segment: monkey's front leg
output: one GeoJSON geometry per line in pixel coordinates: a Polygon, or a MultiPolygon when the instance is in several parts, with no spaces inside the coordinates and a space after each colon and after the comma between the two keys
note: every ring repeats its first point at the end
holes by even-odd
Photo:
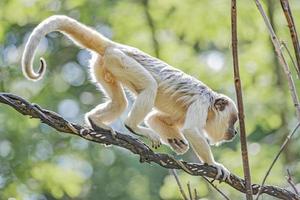
{"type": "Polygon", "coordinates": [[[213,157],[210,147],[205,137],[203,132],[203,128],[205,125],[207,117],[207,113],[209,102],[201,101],[200,96],[199,99],[192,104],[188,108],[184,125],[182,129],[183,134],[190,143],[194,151],[201,161],[209,165],[216,167],[217,173],[216,179],[220,178],[223,171],[223,180],[228,179],[230,182],[230,171],[221,164],[216,162],[213,157]]]}
{"type": "Polygon", "coordinates": [[[186,153],[189,148],[188,142],[186,140],[182,134],[177,126],[177,121],[173,119],[172,118],[171,116],[162,112],[157,111],[153,111],[147,116],[146,123],[148,126],[159,134],[161,138],[164,143],[169,145],[173,151],[174,151],[178,154],[182,154],[186,153]]]}
{"type": "Polygon", "coordinates": [[[215,166],[217,170],[217,174],[216,179],[219,179],[222,175],[223,173],[223,180],[224,182],[227,178],[230,182],[230,171],[225,167],[221,164],[215,161],[209,145],[206,139],[201,131],[197,131],[196,129],[186,129],[183,131],[185,136],[190,143],[192,147],[192,148],[199,158],[201,160],[209,165],[215,166]]]}

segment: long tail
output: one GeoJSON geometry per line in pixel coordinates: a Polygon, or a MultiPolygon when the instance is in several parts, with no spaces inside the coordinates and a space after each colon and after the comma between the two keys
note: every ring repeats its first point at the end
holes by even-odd
{"type": "Polygon", "coordinates": [[[37,73],[33,71],[33,60],[36,50],[41,39],[47,34],[54,31],[59,31],[64,33],[70,37],[74,42],[84,47],[94,51],[102,55],[104,54],[106,48],[115,44],[115,43],[94,30],[69,17],[60,15],[57,15],[49,17],[42,22],[34,29],[27,42],[24,51],[22,58],[22,66],[23,74],[29,79],[34,80],[38,80],[42,78],[45,72],[46,68],[46,63],[44,59],[40,57],[40,67],[37,73]]]}

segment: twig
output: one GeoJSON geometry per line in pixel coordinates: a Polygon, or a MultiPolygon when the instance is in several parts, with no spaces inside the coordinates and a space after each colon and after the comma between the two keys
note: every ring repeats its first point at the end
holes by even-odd
{"type": "Polygon", "coordinates": [[[195,200],[198,200],[199,198],[197,192],[196,188],[195,190],[194,188],[195,200]]]}
{"type": "Polygon", "coordinates": [[[160,58],[160,51],[159,43],[156,37],[156,30],[153,18],[152,17],[149,10],[149,0],[143,0],[142,2],[144,9],[144,10],[146,17],[147,22],[151,31],[151,34],[153,45],[155,56],[158,58],[160,58]]]}
{"type": "Polygon", "coordinates": [[[187,185],[189,196],[190,200],[193,200],[192,195],[190,184],[190,182],[188,182],[187,185]]]}
{"type": "MultiPolygon", "coordinates": [[[[297,93],[291,73],[289,69],[289,67],[283,55],[280,47],[280,43],[277,37],[269,20],[265,13],[265,12],[259,0],[255,0],[255,2],[259,11],[262,16],[265,23],[268,29],[269,33],[271,37],[271,40],[275,49],[276,54],[279,61],[284,71],[285,72],[293,102],[296,109],[297,118],[300,123],[300,106],[298,97],[297,93]]],[[[278,158],[277,159],[276,157],[264,178],[262,186],[263,186],[266,179],[272,167],[275,163],[278,158]]],[[[262,189],[260,187],[256,200],[259,198],[262,189]]],[[[278,153],[277,155],[277,156],[279,157],[278,153]]]]}
{"type": "Polygon", "coordinates": [[[299,195],[299,193],[296,187],[294,181],[293,183],[292,177],[290,173],[289,169],[287,169],[287,174],[288,174],[287,178],[287,182],[289,183],[295,192],[295,193],[299,195]]]}
{"type": "Polygon", "coordinates": [[[254,0],[260,13],[261,14],[269,32],[277,57],[285,73],[288,83],[289,88],[294,105],[296,109],[297,118],[300,123],[300,105],[298,97],[296,88],[288,65],[283,55],[280,47],[280,43],[267,16],[259,0],[254,0]]]}
{"type": "MultiPolygon", "coordinates": [[[[157,153],[153,152],[148,146],[136,138],[129,135],[122,134],[116,131],[116,135],[113,136],[110,131],[100,128],[96,130],[88,128],[69,122],[53,111],[46,110],[36,105],[30,103],[21,97],[11,94],[0,92],[0,103],[7,104],[23,115],[28,115],[32,118],[37,118],[46,124],[61,132],[67,133],[78,136],[84,139],[101,144],[118,146],[126,149],[140,157],[140,162],[145,163],[143,162],[149,163],[153,162],[167,169],[180,169],[185,171],[189,174],[195,176],[199,176],[211,178],[215,178],[217,174],[217,169],[214,167],[206,164],[194,163],[189,163],[177,160],[173,157],[167,154],[157,153]],[[71,124],[72,130],[70,127],[71,124]]],[[[287,200],[300,200],[300,196],[288,190],[274,186],[267,185],[263,186],[254,183],[252,186],[253,193],[256,194],[261,186],[262,188],[262,193],[264,193],[277,198],[287,200]]],[[[245,193],[245,181],[233,174],[230,174],[231,182],[227,180],[225,182],[230,186],[241,192],[245,193]]],[[[218,180],[222,180],[223,177],[219,177],[218,180]]]]}
{"type": "MultiPolygon", "coordinates": [[[[300,127],[300,123],[298,123],[296,127],[293,130],[287,137],[284,142],[281,146],[280,150],[279,151],[272,162],[265,175],[261,184],[261,186],[264,186],[265,183],[267,178],[269,175],[271,171],[271,170],[278,159],[280,155],[290,140],[296,132],[299,127],[300,127]]],[[[261,193],[261,189],[259,189],[259,191],[257,195],[256,200],[258,200],[259,197],[261,193]]]]}
{"type": "MultiPolygon", "coordinates": [[[[296,71],[298,70],[297,67],[296,63],[295,63],[293,58],[289,49],[284,41],[281,41],[282,46],[285,48],[289,56],[296,71]]],[[[298,78],[300,78],[299,76],[298,78]]]]}
{"type": "Polygon", "coordinates": [[[175,169],[171,169],[170,171],[172,175],[173,173],[173,177],[174,176],[180,192],[184,200],[189,200],[186,195],[180,182],[179,178],[175,169]]]}
{"type": "Polygon", "coordinates": [[[214,179],[213,181],[209,181],[206,177],[203,177],[207,183],[208,182],[214,189],[216,189],[221,195],[222,196],[227,200],[230,200],[229,197],[226,196],[220,189],[216,187],[213,183],[214,179]]]}
{"type": "Polygon", "coordinates": [[[238,44],[237,35],[237,17],[236,0],[232,0],[231,3],[231,14],[232,36],[232,50],[233,58],[234,76],[234,80],[237,99],[239,115],[240,135],[241,148],[243,165],[244,175],[246,186],[246,196],[247,200],[252,200],[253,198],[252,193],[253,195],[251,184],[251,179],[249,163],[248,159],[247,142],[245,127],[244,116],[243,100],[242,93],[241,83],[239,71],[238,56],[238,52],[237,48],[238,48],[237,42],[238,44]]]}
{"type": "Polygon", "coordinates": [[[289,1],[287,0],[280,0],[282,9],[285,15],[288,25],[289,28],[292,41],[294,47],[295,55],[297,63],[296,71],[298,75],[298,78],[300,78],[300,47],[297,32],[292,14],[289,4],[289,1]]]}

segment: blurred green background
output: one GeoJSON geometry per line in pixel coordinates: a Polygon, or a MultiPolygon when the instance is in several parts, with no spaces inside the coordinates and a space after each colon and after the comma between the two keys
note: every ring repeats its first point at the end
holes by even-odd
{"type": "MultiPolygon", "coordinates": [[[[48,64],[47,74],[42,81],[30,82],[21,75],[20,60],[25,42],[35,26],[45,18],[54,14],[65,14],[93,27],[106,36],[118,42],[134,46],[173,65],[198,78],[216,90],[235,98],[231,53],[230,0],[186,0],[151,0],[147,1],[127,0],[0,0],[0,91],[14,93],[53,111],[57,112],[69,120],[83,124],[83,114],[103,101],[101,94],[89,80],[87,69],[90,53],[77,47],[68,39],[60,33],[51,33],[41,41],[35,61],[37,66],[40,55],[44,57],[48,64]]],[[[34,119],[23,116],[2,103],[0,107],[0,199],[16,198],[29,200],[56,199],[126,199],[135,200],[181,199],[174,177],[169,175],[168,171],[156,165],[140,164],[138,157],[121,148],[98,145],[73,136],[60,133],[34,119]]],[[[295,114],[285,78],[276,60],[269,36],[253,1],[238,1],[238,27],[240,70],[243,89],[247,132],[249,140],[249,155],[253,183],[261,182],[266,170],[287,134],[296,124],[295,114]]],[[[284,188],[288,187],[286,177],[286,169],[290,169],[296,183],[300,182],[300,137],[297,133],[275,166],[267,182],[284,188]]],[[[232,142],[212,148],[217,161],[221,162],[237,175],[242,176],[239,137],[232,142]]],[[[265,0],[264,5],[280,38],[288,43],[289,48],[293,52],[288,29],[279,1],[265,0]]],[[[201,199],[222,199],[201,177],[194,177],[178,172],[184,186],[189,181],[192,187],[197,189],[201,199]]],[[[300,1],[290,1],[297,28],[300,32],[300,1]]],[[[245,196],[222,183],[219,187],[233,199],[240,199],[245,196]]],[[[177,157],[193,162],[198,161],[190,150],[186,155],[177,157]]],[[[120,119],[112,125],[116,129],[127,133],[120,119]]],[[[173,154],[167,146],[156,151],[173,154]]],[[[299,93],[300,89],[299,80],[295,81],[299,93]]],[[[264,199],[271,199],[265,195],[264,199]]]]}

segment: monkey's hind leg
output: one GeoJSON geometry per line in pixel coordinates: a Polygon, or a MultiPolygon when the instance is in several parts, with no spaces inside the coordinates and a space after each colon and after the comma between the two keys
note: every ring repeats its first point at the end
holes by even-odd
{"type": "Polygon", "coordinates": [[[128,83],[132,85],[133,89],[135,89],[137,94],[135,101],[131,110],[127,118],[124,123],[127,129],[132,132],[139,135],[144,136],[151,140],[153,147],[159,147],[161,144],[159,135],[149,128],[140,125],[144,120],[147,114],[153,109],[157,91],[157,82],[147,70],[140,64],[135,60],[117,49],[114,49],[109,51],[106,53],[111,54],[112,59],[117,57],[120,58],[121,67],[110,67],[111,72],[120,80],[128,83]]]}
{"type": "Polygon", "coordinates": [[[112,122],[119,116],[120,116],[127,106],[127,101],[123,89],[121,85],[107,69],[105,68],[103,60],[105,58],[100,59],[98,56],[92,67],[92,73],[93,77],[102,87],[103,91],[109,99],[108,101],[97,106],[85,115],[86,123],[93,127],[96,131],[97,127],[95,125],[102,128],[110,130],[114,134],[116,133],[107,125],[112,122]]]}
{"type": "Polygon", "coordinates": [[[169,145],[172,149],[174,151],[178,154],[184,154],[189,148],[188,142],[187,141],[182,134],[176,124],[176,123],[170,116],[160,112],[154,111],[148,116],[146,123],[161,136],[162,140],[164,143],[169,145]]]}

